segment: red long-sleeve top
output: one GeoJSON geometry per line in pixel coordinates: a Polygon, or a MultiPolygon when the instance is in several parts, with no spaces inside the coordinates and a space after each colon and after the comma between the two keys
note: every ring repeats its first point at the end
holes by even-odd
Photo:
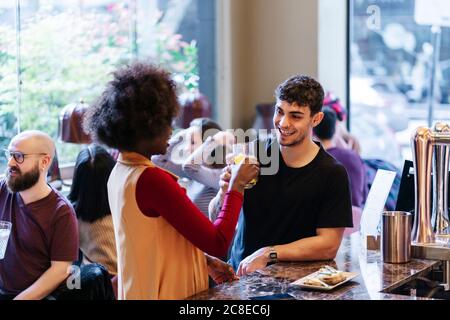
{"type": "Polygon", "coordinates": [[[162,217],[168,221],[176,230],[197,247],[206,253],[214,256],[221,257],[226,255],[234,233],[243,200],[243,195],[236,191],[230,191],[226,193],[222,210],[213,224],[191,201],[186,194],[186,190],[178,185],[176,178],[160,168],[154,167],[148,167],[141,175],[138,180],[136,188],[136,199],[140,210],[148,217],[162,217]]]}

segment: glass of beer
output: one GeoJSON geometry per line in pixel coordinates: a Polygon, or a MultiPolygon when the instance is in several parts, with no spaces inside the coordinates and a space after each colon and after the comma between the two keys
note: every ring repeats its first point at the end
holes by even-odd
{"type": "MultiPolygon", "coordinates": [[[[251,141],[253,142],[245,143],[239,143],[233,144],[233,148],[234,162],[235,164],[239,164],[243,162],[246,157],[248,157],[250,161],[250,163],[256,163],[258,162],[257,157],[257,151],[256,147],[257,147],[256,141],[251,141]]],[[[253,187],[257,182],[257,178],[255,178],[250,181],[245,187],[245,189],[249,189],[253,187]]]]}

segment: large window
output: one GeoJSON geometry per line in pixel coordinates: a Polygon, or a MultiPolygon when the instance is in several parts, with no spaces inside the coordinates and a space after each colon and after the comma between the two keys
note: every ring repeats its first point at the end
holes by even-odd
{"type": "MultiPolygon", "coordinates": [[[[449,121],[450,117],[449,91],[450,87],[450,28],[442,27],[440,42],[435,36],[430,25],[422,25],[417,23],[415,18],[416,0],[350,0],[349,10],[350,28],[350,129],[361,141],[363,158],[376,158],[383,159],[401,167],[404,159],[411,159],[410,138],[415,128],[421,125],[431,126],[438,120],[449,121]],[[431,78],[433,67],[433,48],[439,48],[439,60],[435,65],[435,84],[432,103],[430,104],[431,78]],[[431,118],[429,120],[429,105],[433,105],[431,118]]],[[[438,5],[438,1],[428,1],[427,7],[438,5]]],[[[448,3],[443,10],[450,10],[448,3]]]]}
{"type": "MultiPolygon", "coordinates": [[[[116,67],[135,58],[153,61],[171,70],[182,91],[201,90],[214,102],[214,86],[202,87],[201,77],[202,71],[208,78],[212,72],[198,64],[200,49],[207,66],[214,65],[214,45],[210,46],[203,44],[214,36],[214,28],[205,28],[205,23],[210,24],[215,1],[207,0],[208,5],[202,5],[205,0],[67,0],[30,0],[8,1],[0,0],[0,148],[4,148],[19,130],[38,129],[49,133],[57,142],[57,150],[60,164],[74,161],[81,146],[58,141],[58,119],[63,106],[82,100],[89,104],[99,95],[116,67]]],[[[0,172],[4,172],[5,160],[2,153],[0,157],[0,172]]]]}

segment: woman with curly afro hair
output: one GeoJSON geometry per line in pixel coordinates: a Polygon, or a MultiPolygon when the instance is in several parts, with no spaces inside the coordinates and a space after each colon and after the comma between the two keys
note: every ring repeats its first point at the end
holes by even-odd
{"type": "Polygon", "coordinates": [[[217,258],[225,256],[233,236],[242,203],[245,184],[257,176],[259,168],[253,164],[234,165],[228,191],[220,215],[212,224],[189,199],[185,190],[178,185],[176,176],[154,165],[150,160],[152,155],[165,154],[167,147],[167,142],[172,132],[171,123],[179,108],[176,93],[176,86],[167,72],[153,65],[137,62],[116,71],[99,99],[89,108],[84,124],[94,139],[120,151],[117,161],[108,181],[108,197],[112,215],[118,255],[118,299],[183,299],[208,288],[208,273],[218,283],[235,279],[232,268],[217,258]]]}

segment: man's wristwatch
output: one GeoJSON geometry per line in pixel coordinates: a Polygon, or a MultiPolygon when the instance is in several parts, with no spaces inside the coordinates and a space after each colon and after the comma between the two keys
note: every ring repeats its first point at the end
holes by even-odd
{"type": "Polygon", "coordinates": [[[269,257],[269,264],[277,263],[278,262],[278,258],[277,253],[275,249],[275,247],[271,246],[269,248],[268,259],[269,257]]]}

